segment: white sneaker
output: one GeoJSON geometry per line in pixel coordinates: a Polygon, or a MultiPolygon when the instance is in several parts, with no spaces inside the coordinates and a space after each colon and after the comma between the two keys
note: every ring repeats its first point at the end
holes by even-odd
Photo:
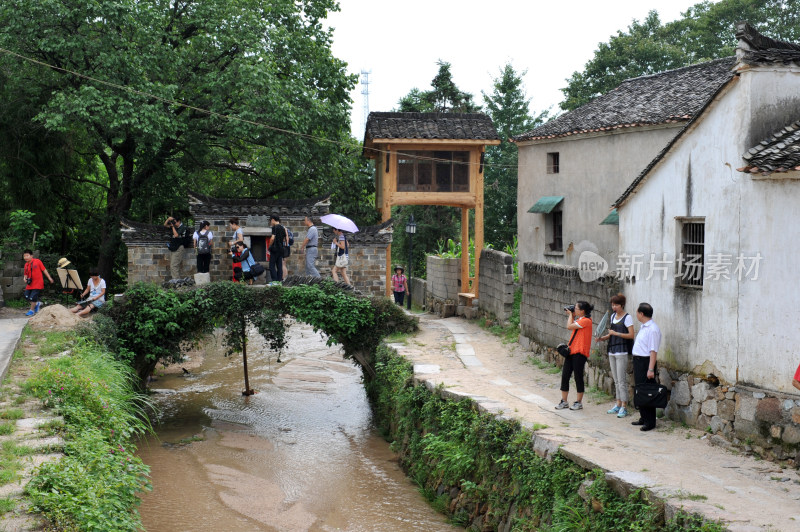
{"type": "Polygon", "coordinates": [[[559,404],[555,406],[555,409],[559,410],[566,409],[570,407],[568,402],[564,400],[561,400],[559,404]]]}
{"type": "Polygon", "coordinates": [[[569,407],[571,411],[572,410],[579,410],[583,409],[582,403],[577,401],[576,401],[569,407]]]}

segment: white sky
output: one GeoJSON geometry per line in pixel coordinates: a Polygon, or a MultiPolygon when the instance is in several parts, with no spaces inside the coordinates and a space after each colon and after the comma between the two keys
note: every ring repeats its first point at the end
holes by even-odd
{"type": "MultiPolygon", "coordinates": [[[[362,69],[370,70],[369,107],[371,111],[390,111],[397,107],[398,100],[413,88],[429,90],[431,81],[438,71],[437,60],[450,61],[454,81],[459,88],[474,95],[476,103],[483,104],[481,90],[491,94],[493,80],[509,60],[517,71],[527,70],[524,82],[532,115],[551,106],[555,112],[563,98],[562,89],[574,71],[581,71],[600,42],[607,42],[611,35],[628,27],[633,19],[642,20],[653,9],[659,13],[662,23],[676,19],[699,0],[415,0],[392,2],[385,0],[340,0],[341,12],[330,14],[328,22],[334,29],[333,54],[348,63],[348,72],[359,74],[362,69]]],[[[363,98],[360,83],[353,92],[352,129],[357,140],[363,138],[363,98]]]]}

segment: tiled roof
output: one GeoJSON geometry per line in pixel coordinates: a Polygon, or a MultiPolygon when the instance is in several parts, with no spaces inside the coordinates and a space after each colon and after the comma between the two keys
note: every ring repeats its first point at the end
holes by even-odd
{"type": "Polygon", "coordinates": [[[365,139],[419,139],[500,140],[490,117],[482,113],[423,113],[401,112],[371,112],[368,117],[365,134],[365,139]]]}
{"type": "Polygon", "coordinates": [[[267,216],[273,214],[281,216],[302,216],[308,213],[317,216],[328,214],[330,205],[330,194],[313,198],[297,199],[231,198],[213,198],[200,193],[189,191],[190,210],[195,217],[202,218],[257,215],[267,216]]]}
{"type": "Polygon", "coordinates": [[[736,57],[729,57],[627,80],[611,91],[572,111],[562,115],[533,130],[514,137],[514,142],[562,137],[593,132],[608,131],[623,128],[681,122],[685,122],[694,117],[712,95],[732,78],[736,57]]]}
{"type": "Polygon", "coordinates": [[[129,244],[153,244],[157,243],[166,246],[166,243],[172,235],[171,229],[162,225],[156,225],[133,221],[123,218],[120,222],[121,235],[124,243],[129,244]]]}
{"type": "Polygon", "coordinates": [[[773,134],[770,138],[766,139],[741,156],[749,163],[737,171],[768,175],[774,172],[785,172],[795,170],[800,170],[800,121],[796,121],[773,134]]]}
{"type": "Polygon", "coordinates": [[[792,63],[800,65],[800,45],[776,40],[762,35],[749,24],[741,21],[737,26],[736,36],[739,41],[737,49],[737,57],[741,62],[752,65],[779,63],[787,64],[792,63]]]}

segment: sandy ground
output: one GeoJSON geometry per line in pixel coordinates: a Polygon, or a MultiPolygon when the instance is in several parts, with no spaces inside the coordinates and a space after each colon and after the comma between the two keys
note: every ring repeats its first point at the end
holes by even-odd
{"type": "MultiPolygon", "coordinates": [[[[505,344],[475,323],[459,318],[440,319],[426,314],[421,317],[421,332],[402,345],[394,344],[399,352],[413,360],[418,378],[445,386],[448,391],[471,395],[487,409],[520,419],[528,427],[546,426],[535,431],[538,444],[553,449],[560,447],[588,467],[600,467],[634,486],[645,486],[665,501],[668,512],[680,509],[723,520],[733,530],[800,530],[800,477],[797,471],[711,445],[709,436],[698,430],[684,428],[669,420],[660,419],[656,430],[644,433],[630,423],[639,416],[620,419],[605,413],[613,405],[609,396],[585,394],[583,411],[554,410],[559,398],[560,375],[537,368],[517,343],[505,344]]],[[[574,383],[570,401],[575,398],[574,383]]]]}

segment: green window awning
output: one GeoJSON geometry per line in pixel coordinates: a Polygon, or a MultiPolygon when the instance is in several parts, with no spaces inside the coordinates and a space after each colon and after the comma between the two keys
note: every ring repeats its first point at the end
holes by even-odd
{"type": "Polygon", "coordinates": [[[619,225],[619,217],[617,209],[615,207],[608,215],[599,225],[619,225]]]}
{"type": "Polygon", "coordinates": [[[564,200],[564,196],[544,196],[537,201],[528,211],[530,213],[539,213],[548,214],[552,212],[554,208],[560,204],[564,200]]]}

